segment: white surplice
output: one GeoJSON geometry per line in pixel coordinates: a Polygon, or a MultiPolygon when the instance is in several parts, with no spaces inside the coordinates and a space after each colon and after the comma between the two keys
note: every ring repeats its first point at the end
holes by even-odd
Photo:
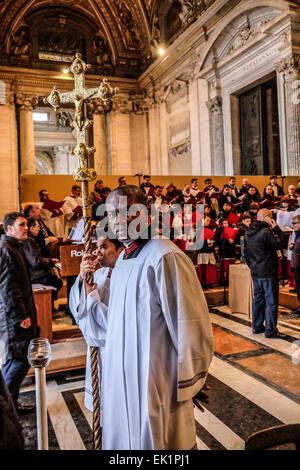
{"type": "MultiPolygon", "coordinates": [[[[100,405],[102,410],[103,398],[102,373],[104,362],[104,352],[107,323],[107,308],[109,301],[110,278],[107,277],[110,270],[109,268],[101,268],[94,273],[94,281],[97,285],[97,290],[90,293],[87,298],[84,285],[80,288],[79,275],[71,289],[69,297],[69,307],[83,335],[88,346],[95,346],[98,347],[98,362],[100,367],[99,372],[100,396],[100,405]]],[[[93,411],[92,387],[91,370],[90,352],[88,347],[86,365],[85,390],[85,405],[89,410],[93,411]]]]}
{"type": "Polygon", "coordinates": [[[62,238],[66,237],[65,236],[64,223],[64,216],[62,215],[56,217],[52,217],[52,212],[46,209],[44,209],[41,205],[41,218],[43,221],[51,231],[55,237],[62,238]]]}
{"type": "Polygon", "coordinates": [[[208,369],[213,353],[213,337],[207,304],[191,260],[169,240],[150,240],[140,252],[136,258],[123,260],[124,253],[119,256],[111,277],[108,316],[101,303],[101,295],[97,290],[88,295],[86,307],[95,313],[94,318],[98,325],[107,322],[107,332],[104,353],[103,392],[103,450],[140,449],[192,449],[196,443],[195,425],[192,398],[204,385],[208,369]]]}
{"type": "Polygon", "coordinates": [[[62,209],[64,213],[64,225],[65,237],[68,238],[68,236],[70,229],[75,228],[78,222],[79,218],[73,219],[72,218],[74,215],[73,210],[78,206],[82,206],[82,200],[80,196],[76,198],[72,196],[67,196],[64,200],[66,201],[62,207],[62,209]]]}

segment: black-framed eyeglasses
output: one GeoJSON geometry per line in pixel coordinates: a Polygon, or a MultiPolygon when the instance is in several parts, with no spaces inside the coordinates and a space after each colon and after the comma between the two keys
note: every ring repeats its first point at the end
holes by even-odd
{"type": "Polygon", "coordinates": [[[300,223],[300,222],[292,222],[292,225],[296,225],[296,224],[300,223]]]}

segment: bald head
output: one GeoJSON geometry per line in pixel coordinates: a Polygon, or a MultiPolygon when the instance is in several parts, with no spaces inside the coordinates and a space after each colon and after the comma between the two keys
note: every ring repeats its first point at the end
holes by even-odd
{"type": "Polygon", "coordinates": [[[267,216],[271,218],[273,217],[272,213],[273,212],[268,209],[264,209],[266,208],[259,210],[257,214],[257,220],[261,221],[262,223],[264,220],[266,216],[267,218],[267,216]]]}
{"type": "Polygon", "coordinates": [[[117,196],[126,196],[128,200],[129,205],[131,205],[135,203],[146,205],[147,201],[144,192],[138,187],[134,185],[124,185],[126,186],[121,186],[112,191],[109,195],[107,199],[108,203],[117,196]]]}

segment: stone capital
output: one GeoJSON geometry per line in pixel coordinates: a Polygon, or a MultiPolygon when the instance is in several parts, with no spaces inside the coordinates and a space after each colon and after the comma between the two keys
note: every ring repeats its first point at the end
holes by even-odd
{"type": "Polygon", "coordinates": [[[100,115],[105,113],[105,111],[109,110],[109,106],[105,105],[102,100],[98,99],[100,100],[91,100],[89,103],[90,110],[92,114],[96,115],[100,115]]]}
{"type": "Polygon", "coordinates": [[[37,106],[38,102],[38,97],[34,95],[20,94],[16,94],[16,104],[17,108],[21,111],[33,111],[33,109],[37,106]]]}
{"type": "Polygon", "coordinates": [[[124,114],[129,114],[133,109],[133,105],[132,101],[129,101],[128,99],[117,96],[113,101],[111,107],[112,111],[118,112],[124,114]]]}
{"type": "Polygon", "coordinates": [[[68,155],[70,154],[72,150],[72,146],[68,145],[59,145],[61,146],[57,146],[53,147],[53,157],[55,158],[61,155],[68,155]]]}
{"type": "Polygon", "coordinates": [[[163,87],[154,92],[155,102],[159,104],[162,104],[165,100],[165,95],[166,91],[164,87],[163,87]]]}
{"type": "Polygon", "coordinates": [[[292,53],[287,56],[283,58],[279,62],[275,64],[276,71],[279,73],[283,73],[287,75],[290,75],[296,73],[300,73],[300,55],[298,54],[292,53]]]}
{"type": "Polygon", "coordinates": [[[214,114],[221,114],[222,112],[222,98],[220,97],[216,97],[211,99],[206,103],[206,104],[209,110],[214,114]]]}

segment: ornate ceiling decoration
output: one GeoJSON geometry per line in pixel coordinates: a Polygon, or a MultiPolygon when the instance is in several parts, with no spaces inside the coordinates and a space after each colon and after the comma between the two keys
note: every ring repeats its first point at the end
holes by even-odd
{"type": "Polygon", "coordinates": [[[48,70],[56,70],[64,64],[71,63],[75,53],[80,51],[87,62],[93,66],[89,72],[95,74],[136,77],[145,70],[157,56],[157,50],[160,43],[169,44],[192,22],[196,20],[215,0],[63,0],[0,0],[0,15],[1,19],[0,38],[0,64],[23,66],[48,70]]]}
{"type": "Polygon", "coordinates": [[[105,73],[113,75],[138,76],[151,62],[151,18],[153,7],[158,0],[5,0],[0,0],[1,27],[0,32],[0,63],[10,65],[24,65],[48,69],[57,67],[57,62],[71,62],[73,54],[79,49],[92,65],[91,73],[105,73]]]}

